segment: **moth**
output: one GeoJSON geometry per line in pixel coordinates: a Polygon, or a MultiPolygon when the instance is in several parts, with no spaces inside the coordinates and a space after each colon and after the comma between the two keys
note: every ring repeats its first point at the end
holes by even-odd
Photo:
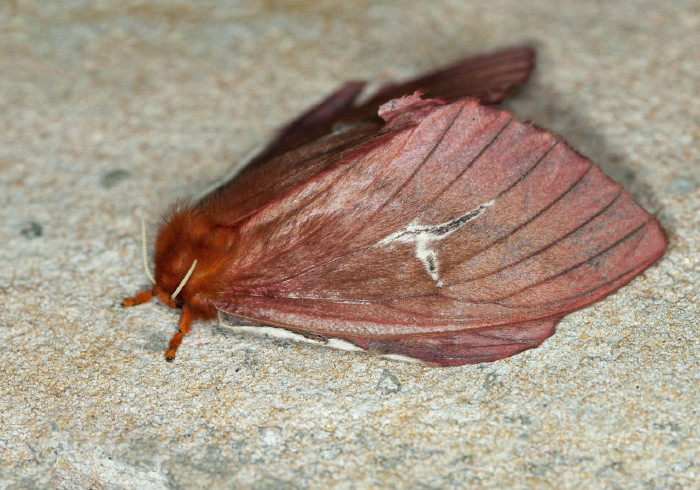
{"type": "Polygon", "coordinates": [[[408,82],[384,86],[365,102],[357,102],[365,83],[350,82],[279,131],[261,152],[234,168],[225,182],[197,200],[176,203],[162,219],[155,244],[153,288],[123,301],[127,307],[156,298],[169,307],[181,309],[179,326],[164,356],[171,361],[194,321],[216,320],[231,327],[438,366],[454,366],[498,360],[538,346],[553,333],[562,316],[595,303],[625,285],[663,255],[667,242],[660,224],[596,166],[568,146],[562,138],[492,106],[531,75],[535,53],[527,48],[513,48],[466,60],[408,82]]]}

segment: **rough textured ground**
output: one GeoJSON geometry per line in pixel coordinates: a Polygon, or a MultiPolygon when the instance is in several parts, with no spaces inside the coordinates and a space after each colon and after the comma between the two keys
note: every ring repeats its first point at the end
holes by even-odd
{"type": "Polygon", "coordinates": [[[605,2],[492,0],[486,1],[244,1],[66,0],[59,2],[4,0],[0,8],[0,488],[326,488],[436,488],[474,486],[484,488],[693,488],[700,478],[700,372],[698,362],[700,255],[700,96],[700,3],[694,0],[605,2]],[[434,369],[273,340],[236,336],[212,327],[196,328],[173,364],[163,362],[163,347],[175,328],[176,314],[155,303],[125,311],[119,300],[147,285],[139,260],[138,207],[146,208],[151,224],[170,202],[206,187],[277,126],[349,78],[387,79],[413,75],[465,56],[523,42],[537,47],[540,57],[535,79],[509,105],[519,116],[555,130],[625,186],[662,221],[671,241],[666,257],[614,296],[566,319],[543,347],[497,363],[449,369],[434,369]]]}

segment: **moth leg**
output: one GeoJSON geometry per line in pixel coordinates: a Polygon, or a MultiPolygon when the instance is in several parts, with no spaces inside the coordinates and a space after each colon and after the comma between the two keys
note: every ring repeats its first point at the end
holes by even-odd
{"type": "Polygon", "coordinates": [[[183,338],[188,332],[191,326],[193,319],[193,317],[189,309],[185,306],[182,311],[178,327],[178,332],[174,334],[169,344],[169,348],[166,350],[165,357],[166,361],[170,362],[174,360],[176,356],[176,352],[181,343],[183,338]]]}
{"type": "Polygon", "coordinates": [[[154,296],[153,291],[149,290],[147,291],[143,291],[139,293],[133,297],[124,298],[121,304],[125,307],[130,307],[145,303],[151,300],[154,296]]]}

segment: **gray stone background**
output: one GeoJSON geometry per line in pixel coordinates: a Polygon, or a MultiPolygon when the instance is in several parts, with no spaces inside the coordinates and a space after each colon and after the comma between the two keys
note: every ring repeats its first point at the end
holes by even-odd
{"type": "Polygon", "coordinates": [[[0,409],[0,488],[376,488],[697,488],[700,477],[700,379],[698,360],[700,204],[700,3],[696,0],[656,1],[500,0],[478,1],[310,1],[0,0],[0,409]],[[177,315],[156,302],[125,311],[119,301],[148,285],[140,264],[139,208],[146,209],[151,236],[158,216],[172,201],[204,189],[275,128],[349,79],[385,80],[411,76],[468,55],[525,43],[538,48],[539,62],[533,81],[506,105],[521,117],[555,130],[622,184],[665,226],[671,242],[667,256],[617,294],[568,318],[541,348],[495,363],[447,369],[429,368],[276,340],[233,335],[210,325],[197,325],[172,365],[163,361],[163,350],[176,325],[177,315]]]}

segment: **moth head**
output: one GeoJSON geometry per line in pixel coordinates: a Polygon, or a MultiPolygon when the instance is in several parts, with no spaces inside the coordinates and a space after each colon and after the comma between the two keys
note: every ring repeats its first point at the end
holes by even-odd
{"type": "Polygon", "coordinates": [[[222,277],[226,269],[226,251],[230,245],[230,231],[222,229],[212,222],[202,213],[188,205],[177,205],[163,219],[156,242],[155,253],[154,295],[163,303],[172,308],[186,308],[195,319],[213,319],[216,313],[213,303],[221,291],[222,277]]]}

